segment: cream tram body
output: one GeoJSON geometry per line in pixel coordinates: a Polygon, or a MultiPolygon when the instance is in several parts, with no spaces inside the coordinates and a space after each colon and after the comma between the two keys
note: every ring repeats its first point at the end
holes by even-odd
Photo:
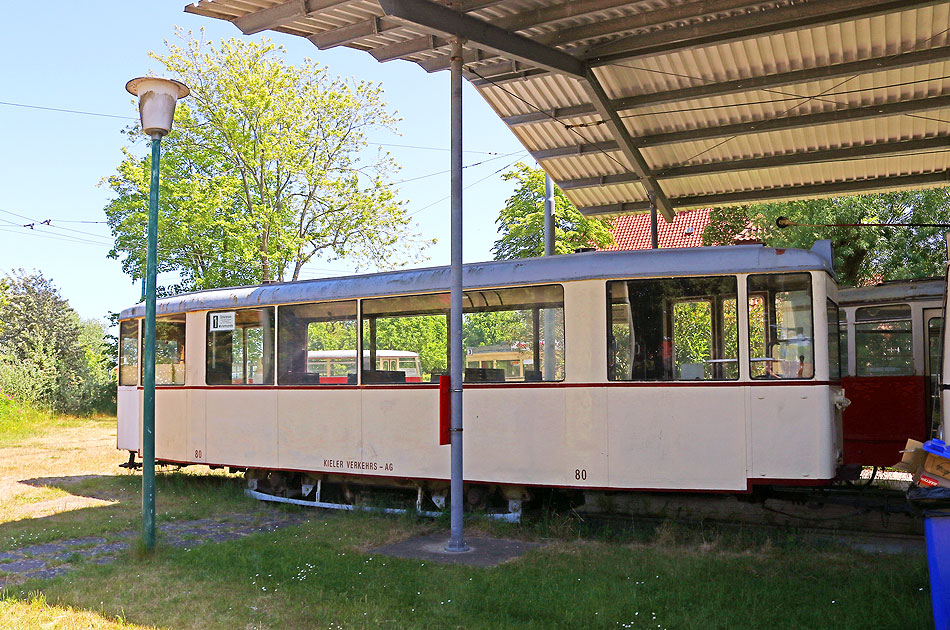
{"type": "MultiPolygon", "coordinates": [[[[465,482],[512,487],[544,486],[611,489],[693,490],[743,492],[755,484],[819,484],[834,478],[841,454],[840,389],[837,385],[837,292],[828,247],[810,251],[741,247],[598,253],[465,265],[466,307],[498,313],[505,303],[524,301],[515,315],[494,315],[498,319],[517,319],[536,338],[512,340],[527,345],[557,347],[558,353],[546,370],[522,370],[507,379],[503,370],[474,372],[464,391],[465,482]],[[712,328],[690,333],[689,341],[710,346],[687,357],[685,323],[669,321],[674,315],[712,328]],[[553,314],[544,340],[537,339],[541,308],[553,314]],[[662,338],[667,347],[645,351],[648,341],[662,338]],[[721,295],[698,295],[713,285],[726,287],[721,295]]],[[[382,382],[361,364],[349,383],[286,384],[280,363],[269,375],[233,360],[234,383],[209,385],[208,352],[216,352],[211,316],[275,307],[278,356],[286,324],[281,309],[353,312],[363,355],[383,321],[366,314],[391,303],[436,301],[447,309],[448,268],[430,269],[199,292],[158,301],[158,322],[174,323],[173,340],[159,340],[178,381],[156,387],[156,459],[169,462],[221,465],[270,471],[300,471],[312,479],[341,475],[368,476],[371,483],[412,480],[420,485],[444,483],[449,477],[449,448],[438,446],[439,393],[434,372],[414,382],[382,382]]],[[[122,312],[121,372],[126,375],[119,388],[119,448],[140,452],[141,398],[139,355],[141,304],[122,312]]],[[[230,348],[240,348],[234,332],[230,348]]],[[[158,374],[173,371],[160,364],[158,374]]]]}

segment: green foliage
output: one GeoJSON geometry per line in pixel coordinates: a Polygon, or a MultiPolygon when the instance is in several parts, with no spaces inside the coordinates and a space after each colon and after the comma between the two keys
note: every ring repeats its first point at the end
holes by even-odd
{"type": "MultiPolygon", "coordinates": [[[[283,62],[284,50],[265,39],[258,43],[232,39],[216,45],[180,32],[181,45],[169,44],[167,54],[151,54],[168,72],[191,86],[191,96],[177,104],[175,128],[162,142],[159,221],[159,272],[178,272],[180,285],[164,288],[166,292],[260,283],[269,280],[296,280],[304,264],[315,259],[331,260],[346,257],[358,265],[393,266],[418,257],[428,244],[409,231],[410,220],[389,183],[397,167],[388,153],[369,154],[366,136],[375,129],[393,129],[397,120],[386,108],[379,85],[331,77],[325,69],[309,59],[299,68],[283,62]]],[[[117,196],[104,209],[116,242],[109,256],[122,259],[123,270],[137,280],[144,275],[150,159],[127,151],[115,174],[105,182],[117,196]]],[[[134,127],[127,131],[131,140],[144,138],[134,127]]]]}
{"type": "Polygon", "coordinates": [[[508,311],[498,311],[471,313],[466,313],[463,318],[463,328],[462,335],[464,348],[473,348],[481,346],[489,346],[504,342],[517,341],[525,341],[531,339],[532,334],[528,317],[531,311],[523,310],[510,310],[508,311]]]}
{"type": "MultiPolygon", "coordinates": [[[[499,231],[502,235],[494,244],[492,250],[496,260],[541,256],[544,252],[544,207],[545,175],[543,169],[530,167],[518,162],[513,170],[502,175],[505,180],[514,180],[518,187],[502,209],[496,222],[499,231]]],[[[554,224],[555,228],[555,254],[573,253],[578,247],[606,247],[613,244],[609,220],[588,218],[581,214],[560,189],[555,188],[554,224]]]]}
{"type": "Polygon", "coordinates": [[[109,378],[114,361],[107,353],[102,325],[94,321],[82,321],[50,281],[37,272],[29,275],[22,269],[7,278],[4,298],[0,305],[0,319],[5,325],[0,332],[0,393],[24,404],[48,408],[64,413],[81,414],[108,410],[114,406],[114,382],[109,378]]]}
{"type": "Polygon", "coordinates": [[[831,239],[835,255],[835,268],[843,285],[863,285],[884,280],[892,280],[942,275],[946,259],[946,247],[943,237],[944,228],[934,227],[894,228],[800,227],[778,228],[774,222],[780,215],[802,224],[845,223],[950,223],[950,187],[777,203],[717,209],[710,214],[711,221],[703,236],[704,245],[726,245],[751,224],[757,231],[758,237],[769,246],[809,248],[818,239],[831,239]]]}
{"type": "MultiPolygon", "coordinates": [[[[448,345],[445,315],[418,315],[405,317],[382,318],[377,320],[377,349],[412,351],[419,354],[423,374],[428,375],[434,372],[445,372],[447,368],[447,360],[446,349],[448,345]]],[[[366,342],[368,348],[368,336],[366,342]]]]}

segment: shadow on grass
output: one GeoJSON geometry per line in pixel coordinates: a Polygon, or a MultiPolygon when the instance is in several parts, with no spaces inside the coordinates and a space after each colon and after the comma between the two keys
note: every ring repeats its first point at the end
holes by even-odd
{"type": "MultiPolygon", "coordinates": [[[[115,475],[88,475],[40,477],[23,480],[19,482],[37,488],[56,488],[72,496],[63,500],[64,511],[33,518],[24,518],[0,524],[0,549],[11,549],[19,546],[73,537],[114,534],[139,527],[141,522],[141,475],[119,474],[115,475]],[[74,501],[76,496],[100,502],[86,507],[74,501]]],[[[216,473],[198,474],[177,471],[156,473],[156,521],[161,522],[203,518],[223,513],[246,513],[260,511],[259,503],[243,496],[243,483],[240,478],[216,473]]]]}

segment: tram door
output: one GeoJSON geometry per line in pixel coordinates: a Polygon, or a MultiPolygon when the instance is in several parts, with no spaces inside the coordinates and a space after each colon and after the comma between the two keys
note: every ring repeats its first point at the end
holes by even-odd
{"type": "Polygon", "coordinates": [[[940,374],[942,362],[942,336],[944,323],[942,309],[930,308],[922,310],[923,318],[923,328],[926,332],[925,341],[925,373],[927,377],[927,411],[928,425],[933,433],[941,424],[940,383],[940,374]]]}

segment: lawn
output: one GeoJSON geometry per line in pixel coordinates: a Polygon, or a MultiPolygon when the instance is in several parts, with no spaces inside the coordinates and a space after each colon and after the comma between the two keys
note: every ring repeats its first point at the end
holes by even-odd
{"type": "MultiPolygon", "coordinates": [[[[0,598],[0,628],[331,628],[808,628],[927,627],[932,623],[925,557],[913,555],[873,555],[806,543],[792,533],[769,534],[664,525],[586,534],[574,519],[559,517],[518,525],[471,522],[468,532],[533,540],[545,543],[514,562],[487,569],[383,557],[374,548],[417,534],[447,531],[447,524],[412,518],[313,512],[306,523],[232,541],[175,548],[160,544],[153,557],[130,551],[108,566],[80,560],[71,573],[49,580],[33,580],[10,586],[0,598]]],[[[0,487],[11,489],[0,497],[0,549],[14,549],[27,543],[94,534],[107,538],[139,526],[139,476],[115,467],[124,457],[114,450],[114,426],[93,420],[63,430],[79,432],[64,440],[58,428],[0,449],[0,487]]],[[[240,479],[199,469],[166,473],[158,478],[159,523],[239,512],[271,513],[274,507],[257,505],[242,496],[240,479]]]]}

